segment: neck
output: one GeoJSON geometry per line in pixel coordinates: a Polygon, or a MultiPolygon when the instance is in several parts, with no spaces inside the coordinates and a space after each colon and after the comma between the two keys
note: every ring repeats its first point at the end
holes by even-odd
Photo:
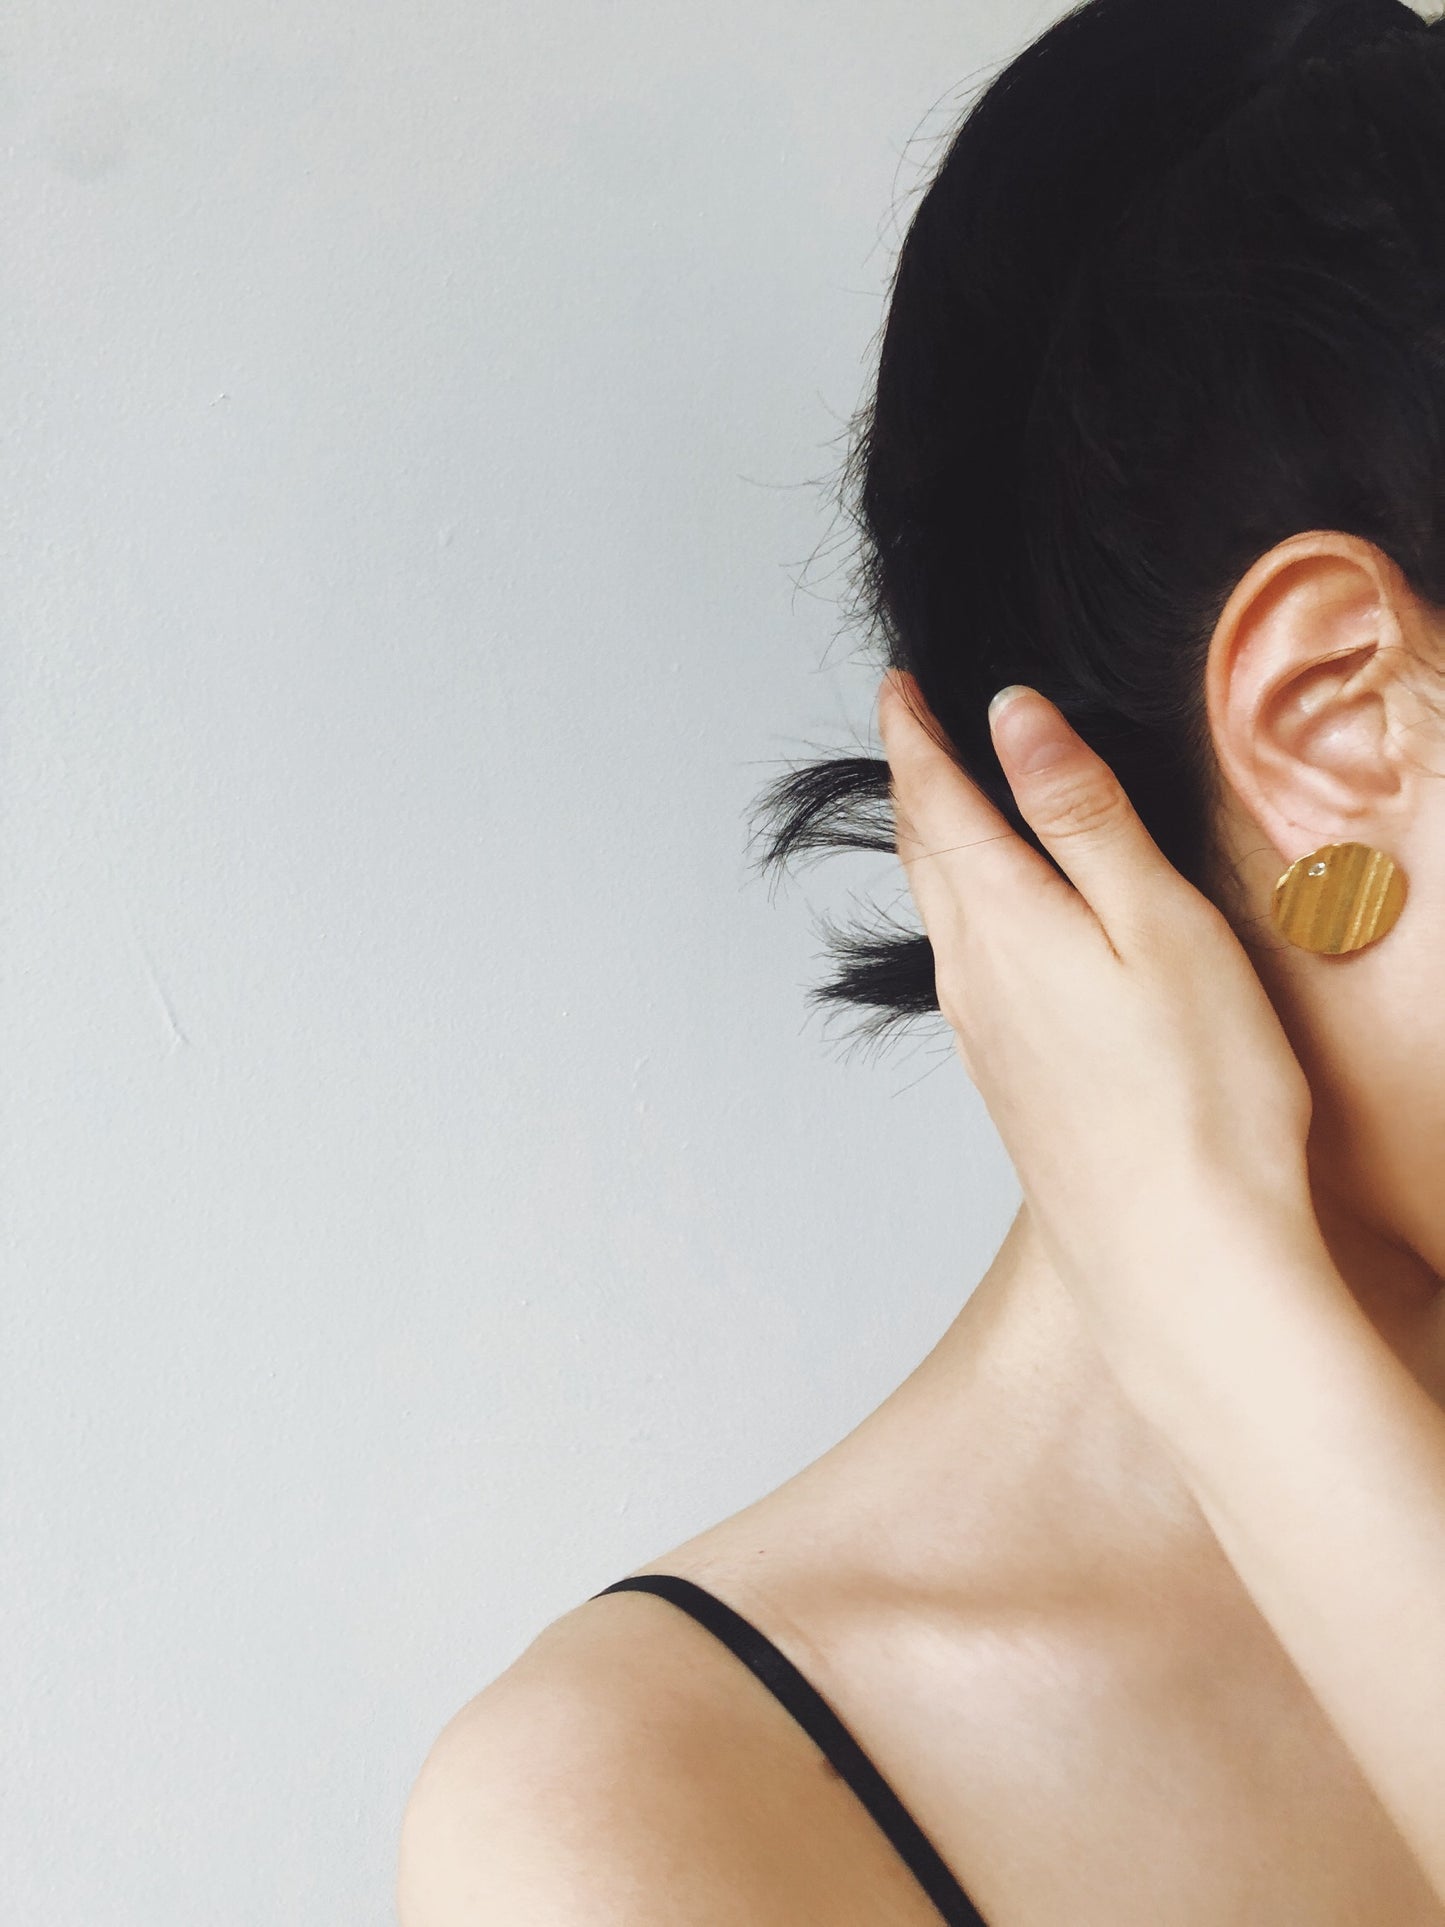
{"type": "MultiPolygon", "coordinates": [[[[1250,1607],[1163,1439],[1128,1402],[1044,1252],[1026,1207],[1019,1212],[996,1258],[942,1339],[903,1384],[857,1428],[801,1476],[835,1483],[871,1567],[883,1566],[907,1591],[938,1601],[1104,1597],[1186,1606],[1250,1607]]],[[[1328,1237],[1338,1265],[1374,1320],[1414,1370],[1445,1355],[1437,1341],[1438,1280],[1424,1281],[1416,1261],[1340,1223],[1328,1237]]]]}

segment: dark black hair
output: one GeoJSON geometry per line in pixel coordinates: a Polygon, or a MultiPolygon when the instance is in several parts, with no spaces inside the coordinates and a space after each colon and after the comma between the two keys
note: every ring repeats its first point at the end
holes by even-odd
{"type": "MultiPolygon", "coordinates": [[[[1050,28],[986,86],[959,128],[913,217],[894,273],[873,393],[853,421],[843,494],[859,536],[855,603],[887,661],[914,674],[961,764],[1032,845],[991,745],[986,703],[1007,682],[1039,687],[1113,767],[1165,856],[1201,890],[1220,890],[1211,826],[1217,776],[1202,699],[1205,656],[1220,610],[1251,563],[1288,535],[1317,527],[1354,533],[1380,547],[1428,603],[1445,606],[1445,36],[1399,0],[1088,0],[1050,28]]],[[[864,755],[794,766],[758,802],[762,870],[835,848],[893,849],[887,763],[864,755]]],[[[929,940],[887,917],[872,928],[828,931],[835,972],[811,997],[862,1014],[867,1035],[937,1007],[929,940]]]]}

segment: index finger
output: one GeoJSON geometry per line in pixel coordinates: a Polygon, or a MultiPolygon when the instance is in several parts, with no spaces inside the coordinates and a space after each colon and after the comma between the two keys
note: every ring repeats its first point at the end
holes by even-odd
{"type": "MultiPolygon", "coordinates": [[[[1006,864],[1021,887],[1029,862],[1046,872],[1056,898],[1060,888],[1089,908],[1117,955],[1125,953],[1167,919],[1196,914],[1207,901],[1166,858],[1140,818],[1114,771],[1042,693],[1025,684],[1000,691],[989,708],[995,747],[1019,812],[1058,870],[1021,838],[993,843],[993,859],[975,851],[974,872],[988,879],[991,860],[1001,889],[1010,886],[1006,864]]],[[[967,824],[975,837],[1004,819],[959,769],[913,678],[894,674],[892,692],[880,704],[880,723],[897,742],[910,835],[928,851],[939,851],[950,841],[949,824],[967,824]]]]}
{"type": "Polygon", "coordinates": [[[958,764],[951,746],[912,677],[891,669],[885,676],[878,697],[878,726],[891,772],[897,849],[927,925],[930,903],[937,908],[945,891],[958,907],[1008,902],[1011,914],[1034,893],[1075,893],[1048,861],[1021,838],[1000,811],[958,764]]]}

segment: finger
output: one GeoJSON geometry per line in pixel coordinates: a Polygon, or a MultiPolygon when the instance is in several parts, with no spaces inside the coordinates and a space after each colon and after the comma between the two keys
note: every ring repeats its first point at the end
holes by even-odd
{"type": "Polygon", "coordinates": [[[1021,815],[1096,914],[1111,939],[1129,936],[1159,914],[1161,901],[1189,888],[1152,839],[1113,770],[1074,730],[1057,706],[1029,685],[1013,685],[997,694],[989,710],[994,744],[1021,815]]]}
{"type": "Polygon", "coordinates": [[[988,916],[990,906],[1007,902],[1014,917],[1040,891],[1050,898],[1072,891],[1054,869],[1029,845],[959,765],[937,719],[931,713],[913,677],[892,670],[885,677],[878,697],[878,726],[890,768],[897,848],[926,925],[949,896],[953,917],[988,916]]]}

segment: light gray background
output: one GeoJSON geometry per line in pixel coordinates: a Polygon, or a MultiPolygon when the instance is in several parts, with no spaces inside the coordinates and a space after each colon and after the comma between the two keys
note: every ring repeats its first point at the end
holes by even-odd
{"type": "Polygon", "coordinates": [[[1048,4],[739,0],[724,8],[522,0],[304,0],[239,7],[216,0],[20,0],[0,43],[5,168],[0,715],[0,1200],[4,1274],[1,1914],[34,1927],[385,1923],[403,1796],[437,1728],[552,1618],[627,1569],[759,1496],[827,1447],[892,1389],[943,1330],[996,1247],[1017,1200],[1011,1172],[956,1059],[935,1041],[869,1058],[805,1008],[820,910],[900,897],[891,859],[835,864],[772,899],[747,867],[745,809],[783,758],[868,737],[876,673],[838,629],[847,533],[827,493],[869,366],[901,223],[972,85],[1046,23],[1048,4]]]}

